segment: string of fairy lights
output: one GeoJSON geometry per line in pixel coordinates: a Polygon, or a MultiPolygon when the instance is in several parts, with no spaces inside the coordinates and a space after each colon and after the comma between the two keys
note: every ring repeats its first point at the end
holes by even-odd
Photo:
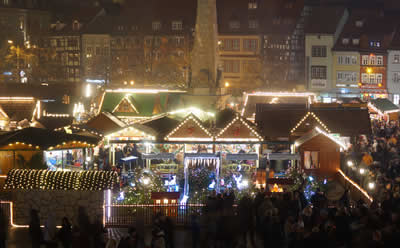
{"type": "MultiPolygon", "coordinates": [[[[217,135],[216,139],[219,140],[224,140],[224,138],[220,138],[221,135],[226,132],[226,130],[232,126],[235,122],[239,121],[243,124],[257,137],[256,141],[261,141],[263,140],[262,136],[257,133],[250,125],[241,118],[238,116],[236,116],[226,127],[222,129],[220,133],[217,135]]],[[[251,139],[248,139],[248,141],[251,141],[251,139]]]]}
{"type": "Polygon", "coordinates": [[[308,112],[296,125],[294,128],[292,128],[290,132],[292,133],[295,132],[298,127],[310,116],[312,116],[318,123],[320,125],[329,133],[331,132],[325,124],[320,120],[318,116],[317,116],[312,112],[308,112]]]}
{"type": "Polygon", "coordinates": [[[193,114],[190,114],[186,119],[173,130],[167,135],[165,139],[168,140],[172,140],[171,137],[174,134],[184,125],[189,121],[191,120],[195,122],[199,128],[200,127],[212,140],[212,134],[195,118],[193,114]]]}
{"type": "Polygon", "coordinates": [[[20,169],[13,169],[8,173],[4,189],[42,190],[70,190],[93,191],[99,191],[109,189],[113,189],[118,182],[118,175],[116,172],[100,171],[56,171],[42,170],[20,169]]]}

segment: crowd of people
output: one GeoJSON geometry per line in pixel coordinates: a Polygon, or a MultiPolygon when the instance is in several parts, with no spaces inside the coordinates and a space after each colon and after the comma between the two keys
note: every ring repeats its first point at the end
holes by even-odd
{"type": "Polygon", "coordinates": [[[352,142],[352,145],[342,161],[343,170],[355,181],[365,189],[375,200],[382,201],[389,197],[391,199],[400,198],[400,129],[398,121],[392,121],[388,122],[381,120],[374,120],[372,126],[372,135],[368,136],[360,136],[352,142]]]}

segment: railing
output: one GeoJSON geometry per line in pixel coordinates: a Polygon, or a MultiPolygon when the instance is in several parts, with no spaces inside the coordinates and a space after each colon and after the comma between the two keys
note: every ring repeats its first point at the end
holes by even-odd
{"type": "Polygon", "coordinates": [[[160,205],[156,205],[150,204],[148,205],[116,205],[104,206],[104,210],[105,214],[104,219],[104,223],[106,227],[125,227],[135,225],[143,225],[148,226],[152,224],[153,220],[157,213],[161,213],[166,216],[172,219],[175,225],[182,226],[191,225],[192,216],[193,214],[202,215],[205,204],[188,204],[182,205],[176,204],[160,205]]]}

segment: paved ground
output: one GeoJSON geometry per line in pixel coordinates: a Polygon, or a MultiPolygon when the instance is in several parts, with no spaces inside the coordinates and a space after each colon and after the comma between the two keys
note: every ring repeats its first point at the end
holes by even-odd
{"type": "MultiPolygon", "coordinates": [[[[29,233],[27,228],[11,228],[7,248],[27,248],[31,247],[30,242],[29,233]]],[[[178,248],[192,248],[192,239],[191,232],[187,230],[183,229],[177,229],[175,233],[176,234],[175,239],[176,244],[175,247],[178,248]]],[[[126,234],[127,230],[125,229],[109,229],[109,236],[117,239],[126,234]]],[[[150,248],[151,236],[151,229],[146,229],[144,234],[145,240],[145,244],[150,248]]],[[[256,248],[263,247],[261,241],[257,241],[256,247],[254,247],[248,242],[247,248],[256,248]]],[[[239,245],[238,247],[245,247],[247,246],[239,245]]]]}

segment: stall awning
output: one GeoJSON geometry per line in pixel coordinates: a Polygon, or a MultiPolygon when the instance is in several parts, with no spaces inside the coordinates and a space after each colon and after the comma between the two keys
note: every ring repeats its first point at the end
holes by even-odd
{"type": "Polygon", "coordinates": [[[280,153],[268,153],[263,155],[267,157],[267,159],[272,160],[300,160],[300,155],[298,154],[280,153]]]}
{"type": "Polygon", "coordinates": [[[215,158],[213,159],[217,158],[220,158],[220,155],[219,154],[209,153],[185,153],[185,158],[196,159],[200,159],[215,158]]]}
{"type": "Polygon", "coordinates": [[[173,153],[163,153],[153,154],[149,153],[151,154],[142,154],[142,159],[151,159],[149,160],[156,159],[161,159],[159,160],[166,159],[175,159],[175,154],[173,153]]]}
{"type": "Polygon", "coordinates": [[[230,154],[230,153],[226,155],[226,160],[257,160],[259,159],[258,154],[254,153],[246,154],[247,153],[235,154],[230,154]]]}

